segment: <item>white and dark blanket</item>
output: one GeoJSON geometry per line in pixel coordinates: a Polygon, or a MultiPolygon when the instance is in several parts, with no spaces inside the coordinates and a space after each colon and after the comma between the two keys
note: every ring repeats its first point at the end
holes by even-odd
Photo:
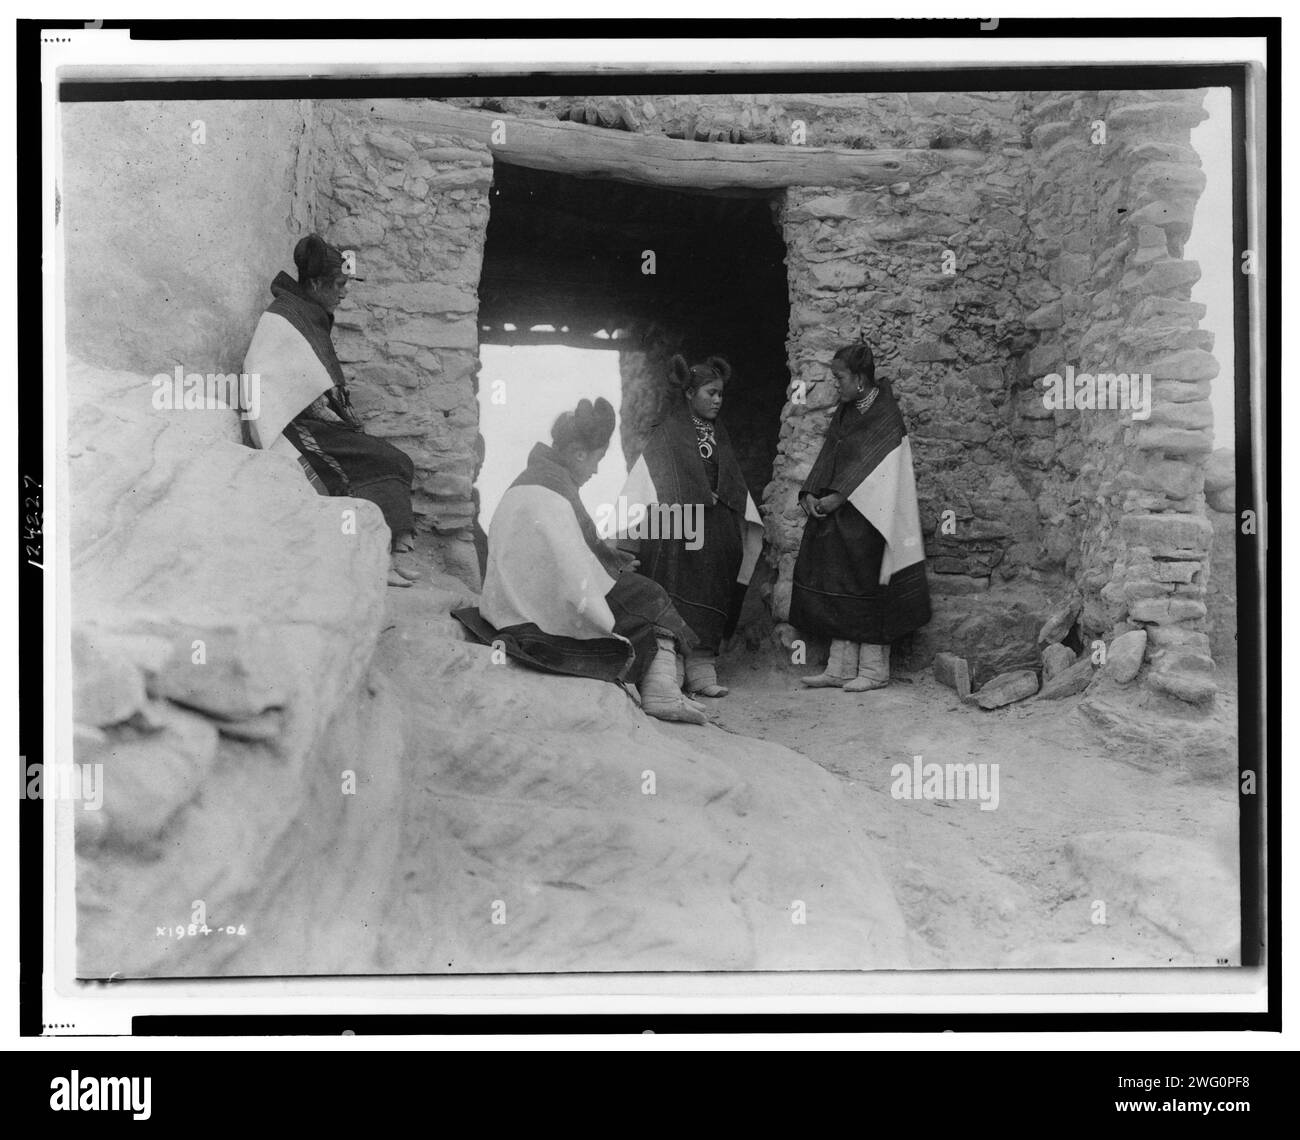
{"type": "Polygon", "coordinates": [[[795,568],[790,620],[801,631],[872,644],[887,644],[925,624],[930,618],[930,602],[910,443],[899,407],[889,391],[883,390],[864,415],[852,404],[841,404],[832,418],[823,447],[799,493],[821,497],[832,491],[845,495],[847,502],[824,519],[808,518],[795,568]]]}
{"type": "Polygon", "coordinates": [[[716,423],[714,453],[706,460],[701,454],[689,412],[679,406],[653,431],[642,454],[635,460],[621,492],[615,534],[618,539],[636,543],[641,572],[661,584],[700,640],[701,649],[715,651],[735,627],[748,585],[762,549],[764,531],[761,517],[749,492],[724,425],[716,423]]]}

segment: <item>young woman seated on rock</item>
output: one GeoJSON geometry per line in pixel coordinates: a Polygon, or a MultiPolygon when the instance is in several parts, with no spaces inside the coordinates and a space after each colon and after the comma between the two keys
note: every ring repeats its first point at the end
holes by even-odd
{"type": "Polygon", "coordinates": [[[605,454],[615,426],[615,412],[607,400],[581,401],[574,411],[562,414],[551,427],[551,446],[539,443],[531,450],[526,468],[505,493],[495,511],[489,528],[487,568],[479,608],[455,613],[481,641],[500,639],[513,656],[537,667],[561,674],[632,682],[638,687],[644,712],[660,719],[700,724],[708,720],[700,706],[683,695],[678,677],[680,661],[697,643],[661,585],[635,572],[636,560],[601,539],[578,491],[595,473],[605,454]]]}
{"type": "Polygon", "coordinates": [[[365,434],[352,405],[341,367],[331,339],[335,310],[346,295],[351,278],[344,274],[342,252],[313,233],[299,241],[293,253],[299,280],[279,272],[269,288],[275,299],[262,315],[245,358],[244,373],[257,376],[260,384],[260,414],[256,420],[242,420],[246,444],[268,450],[295,448],[307,479],[322,494],[361,497],[379,505],[392,534],[388,585],[408,586],[421,575],[397,556],[414,550],[414,518],[410,499],[414,467],[408,455],[385,441],[365,434]]]}

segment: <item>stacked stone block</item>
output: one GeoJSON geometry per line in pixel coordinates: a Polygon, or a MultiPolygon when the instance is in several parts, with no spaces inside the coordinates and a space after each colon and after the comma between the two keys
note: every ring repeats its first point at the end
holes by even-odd
{"type": "Polygon", "coordinates": [[[1146,629],[1151,685],[1186,700],[1207,701],[1214,692],[1204,621],[1205,573],[1212,531],[1205,514],[1202,489],[1205,460],[1212,446],[1209,382],[1217,373],[1210,333],[1196,328],[1205,308],[1189,299],[1200,268],[1180,256],[1204,181],[1189,129],[1204,117],[1202,92],[1033,93],[1028,113],[1036,162],[1030,189],[1031,264],[1045,272],[1044,305],[1026,318],[1040,340],[1022,359],[1023,416],[1053,426],[1049,449],[1022,452],[1022,461],[1040,466],[1039,512],[1060,522],[1060,544],[1049,550],[1080,589],[1082,639],[1111,639],[1130,630],[1146,629]],[[1064,373],[1068,364],[1079,374],[1150,374],[1150,418],[1123,409],[1043,408],[1043,376],[1064,373]]]}
{"type": "Polygon", "coordinates": [[[936,591],[956,595],[983,594],[995,580],[1014,579],[1028,563],[1035,523],[1031,504],[1009,468],[1014,446],[1005,424],[1006,376],[1022,335],[1022,305],[1013,290],[1021,259],[1018,247],[1024,215],[1017,188],[1025,178],[1024,142],[1014,121],[1015,97],[917,94],[862,102],[871,110],[850,117],[843,103],[815,111],[797,106],[809,123],[810,143],[923,147],[935,141],[983,148],[989,156],[984,167],[866,190],[794,188],[787,193],[781,220],[786,239],[791,307],[789,350],[791,388],[773,481],[765,496],[773,558],[777,561],[776,616],[784,618],[803,519],[797,504],[797,489],[812,463],[837,400],[829,368],[834,349],[865,336],[876,352],[878,372],[891,381],[912,435],[921,511],[936,591]],[[937,140],[934,125],[946,115],[947,134],[937,140]]]}
{"type": "Polygon", "coordinates": [[[478,363],[477,294],[489,208],[492,162],[490,151],[479,142],[434,134],[415,125],[370,117],[363,104],[342,102],[317,105],[316,182],[320,223],[327,240],[356,252],[358,281],[336,315],[335,344],[352,385],[353,400],[369,431],[389,439],[411,456],[416,468],[414,503],[419,527],[433,530],[443,568],[474,583],[478,574],[471,538],[474,443],[478,428],[477,381],[478,363]]]}

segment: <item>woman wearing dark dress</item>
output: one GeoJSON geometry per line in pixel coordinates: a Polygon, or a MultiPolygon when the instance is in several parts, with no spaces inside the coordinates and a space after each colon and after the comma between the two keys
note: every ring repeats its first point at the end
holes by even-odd
{"type": "Polygon", "coordinates": [[[727,361],[717,355],[692,366],[678,355],[670,362],[669,379],[674,394],[668,413],[652,433],[642,454],[632,466],[622,494],[632,510],[644,509],[659,524],[619,533],[628,547],[634,539],[641,573],[662,585],[700,643],[685,660],[684,690],[687,694],[721,698],[729,692],[717,680],[716,661],[720,646],[735,630],[747,586],[762,546],[762,525],[724,426],[718,420],[731,369],[727,361]]]}
{"type": "Polygon", "coordinates": [[[378,505],[391,532],[388,585],[407,586],[421,574],[397,557],[414,549],[415,524],[412,506],[413,463],[404,452],[382,439],[366,434],[352,405],[342,369],[331,338],[336,312],[353,278],[343,272],[343,252],[313,233],[301,239],[293,250],[298,280],[281,271],[269,286],[274,300],[262,314],[245,358],[244,373],[258,377],[261,384],[260,417],[241,421],[246,444],[260,449],[284,451],[292,447],[309,482],[322,494],[363,498],[378,505]]]}
{"type": "Polygon", "coordinates": [[[831,638],[830,656],[824,673],[801,680],[810,687],[839,687],[859,693],[888,684],[890,643],[928,622],[931,613],[910,446],[903,418],[888,384],[876,377],[873,354],[864,342],[837,350],[831,366],[841,401],[829,425],[824,445],[799,495],[807,520],[794,571],[790,623],[802,632],[831,638]]]}

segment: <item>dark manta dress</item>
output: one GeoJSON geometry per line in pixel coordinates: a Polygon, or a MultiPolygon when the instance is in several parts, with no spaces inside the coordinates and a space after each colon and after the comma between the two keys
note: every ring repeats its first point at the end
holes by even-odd
{"type": "MultiPolygon", "coordinates": [[[[886,537],[848,501],[823,519],[808,517],[795,567],[789,622],[803,632],[861,643],[887,645],[927,623],[932,615],[924,559],[894,571],[888,585],[880,585],[881,566],[886,550],[886,537]]],[[[832,417],[821,452],[799,492],[820,497],[835,491],[847,497],[888,461],[908,433],[893,395],[883,389],[864,415],[853,403],[841,404],[832,417]]]]}
{"type": "MultiPolygon", "coordinates": [[[[394,536],[415,530],[411,498],[414,464],[404,452],[384,440],[364,433],[360,419],[352,408],[343,373],[330,336],[335,318],[286,273],[280,272],[270,286],[275,299],[266,311],[282,316],[303,336],[335,384],[325,394],[326,404],[338,419],[325,419],[315,412],[315,404],[301,411],[282,431],[299,452],[318,490],[325,494],[351,496],[370,500],[380,508],[394,536]]],[[[245,420],[245,442],[249,442],[245,420]]]]}
{"type": "Polygon", "coordinates": [[[699,639],[699,651],[714,653],[736,627],[746,589],[737,580],[744,554],[744,529],[748,490],[723,424],[715,423],[713,455],[703,457],[689,410],[679,405],[653,432],[642,454],[661,503],[700,508],[702,545],[693,551],[682,538],[641,538],[639,550],[640,573],[663,585],[675,607],[699,639]]]}

